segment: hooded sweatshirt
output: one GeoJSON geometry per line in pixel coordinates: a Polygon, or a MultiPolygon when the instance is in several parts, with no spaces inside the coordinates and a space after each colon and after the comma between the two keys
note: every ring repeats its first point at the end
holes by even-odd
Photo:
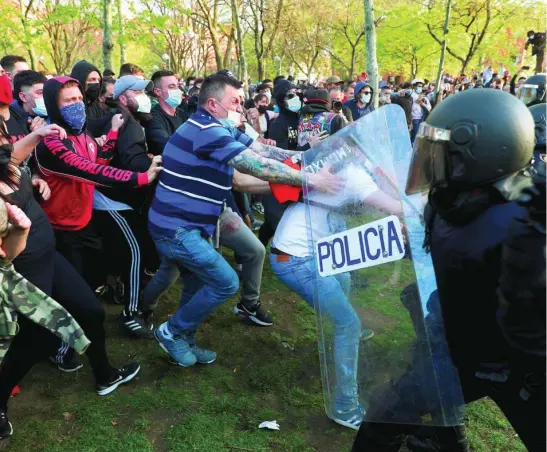
{"type": "Polygon", "coordinates": [[[285,105],[284,97],[289,90],[297,87],[287,80],[279,80],[274,88],[274,96],[279,109],[279,116],[272,122],[269,134],[269,138],[276,141],[276,146],[288,150],[296,150],[298,144],[297,139],[299,115],[288,110],[285,105]]]}
{"type": "Polygon", "coordinates": [[[358,119],[375,110],[375,109],[372,103],[373,99],[374,91],[371,85],[365,82],[358,82],[355,87],[354,92],[354,99],[345,101],[344,105],[351,110],[353,120],[358,120],[358,119]],[[357,103],[359,96],[360,91],[367,86],[371,89],[371,97],[369,102],[363,107],[358,107],[357,103]]]}
{"type": "Polygon", "coordinates": [[[68,134],[67,138],[62,140],[56,135],[45,136],[36,149],[36,160],[38,168],[51,190],[51,197],[41,205],[54,229],[73,231],[86,227],[91,218],[94,186],[118,186],[135,187],[148,184],[148,176],[146,172],[140,173],[122,170],[105,165],[112,159],[116,148],[117,132],[110,131],[102,148],[98,144],[86,131],[86,126],[79,132],[73,129],[64,121],[57,103],[57,98],[63,84],[75,80],[69,77],[63,76],[50,79],[44,85],[44,99],[51,123],[63,127],[68,134]]]}
{"type": "MultiPolygon", "coordinates": [[[[88,99],[84,91],[85,103],[88,123],[87,124],[88,131],[92,134],[93,137],[99,137],[106,133],[109,129],[111,118],[113,115],[104,111],[101,107],[97,99],[88,99]]],[[[73,78],[77,80],[84,89],[85,89],[87,78],[91,72],[95,71],[99,74],[100,80],[99,85],[99,93],[102,86],[102,77],[98,68],[85,60],[83,60],[75,64],[70,75],[73,78]]]]}

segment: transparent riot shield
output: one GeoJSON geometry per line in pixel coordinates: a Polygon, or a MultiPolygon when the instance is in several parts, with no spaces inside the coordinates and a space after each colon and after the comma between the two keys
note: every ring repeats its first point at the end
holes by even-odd
{"type": "Polygon", "coordinates": [[[326,411],[329,417],[339,420],[345,412],[357,409],[364,413],[366,421],[419,425],[447,426],[461,424],[463,400],[457,373],[452,364],[445,338],[432,261],[422,247],[425,233],[423,214],[425,199],[420,194],[408,196],[404,193],[412,151],[404,113],[400,106],[390,105],[379,109],[346,127],[322,143],[303,154],[303,170],[308,174],[327,169],[344,180],[344,188],[336,194],[326,194],[304,187],[309,242],[316,268],[314,282],[314,304],[317,318],[319,350],[326,411]]]}

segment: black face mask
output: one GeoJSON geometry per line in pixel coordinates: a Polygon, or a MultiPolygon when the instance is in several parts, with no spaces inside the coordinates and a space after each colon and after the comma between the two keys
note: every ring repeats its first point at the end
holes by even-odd
{"type": "Polygon", "coordinates": [[[118,108],[119,104],[119,100],[112,97],[105,97],[105,102],[104,100],[105,105],[106,105],[111,108],[118,108]]]}
{"type": "Polygon", "coordinates": [[[87,88],[85,92],[86,96],[86,100],[90,103],[94,102],[99,96],[101,85],[100,83],[93,83],[89,84],[88,82],[87,87],[87,88]]]}
{"type": "Polygon", "coordinates": [[[263,105],[260,105],[258,108],[259,115],[260,114],[262,115],[265,114],[268,109],[268,107],[263,105]]]}
{"type": "Polygon", "coordinates": [[[13,150],[13,144],[9,143],[7,144],[0,145],[0,166],[5,166],[9,164],[13,150]]]}

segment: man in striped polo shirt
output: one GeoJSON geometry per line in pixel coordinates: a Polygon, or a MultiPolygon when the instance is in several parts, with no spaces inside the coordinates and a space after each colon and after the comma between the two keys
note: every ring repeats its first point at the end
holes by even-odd
{"type": "MultiPolygon", "coordinates": [[[[212,363],[216,358],[216,353],[196,346],[195,333],[200,323],[238,290],[239,282],[236,272],[215,249],[209,239],[215,235],[218,220],[224,207],[234,205],[231,192],[234,169],[266,181],[301,186],[303,179],[301,172],[281,163],[295,153],[258,143],[236,129],[242,110],[239,96],[240,82],[226,74],[218,73],[204,80],[201,87],[198,110],[173,135],[164,149],[163,158],[163,169],[149,213],[149,229],[161,258],[179,267],[184,285],[179,308],[175,314],[155,331],[155,337],[174,363],[186,368],[196,363],[212,363]]],[[[308,187],[329,193],[337,191],[343,183],[335,176],[326,169],[308,176],[308,187]]]]}

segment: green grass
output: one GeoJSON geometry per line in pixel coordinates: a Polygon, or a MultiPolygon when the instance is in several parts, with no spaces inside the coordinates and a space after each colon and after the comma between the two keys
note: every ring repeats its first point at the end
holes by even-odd
{"type": "MultiPolygon", "coordinates": [[[[11,400],[9,414],[15,429],[15,435],[9,444],[0,445],[1,449],[17,452],[32,451],[64,452],[187,451],[211,452],[272,451],[302,452],[313,451],[336,452],[350,450],[355,433],[332,422],[324,414],[322,389],[316,338],[314,311],[278,281],[266,263],[263,284],[263,305],[276,316],[273,328],[254,328],[238,321],[231,312],[235,299],[228,302],[202,326],[199,337],[202,343],[218,351],[218,361],[211,365],[182,369],[168,363],[155,341],[139,341],[121,335],[116,320],[120,307],[107,306],[107,330],[109,351],[114,365],[136,360],[142,364],[142,372],[137,381],[104,398],[95,396],[92,377],[86,359],[84,369],[73,375],[62,374],[46,363],[38,365],[21,384],[22,393],[11,400]],[[281,431],[258,430],[259,422],[275,419],[281,425],[281,431]]],[[[408,284],[413,275],[408,262],[402,261],[385,270],[376,267],[365,271],[368,288],[356,302],[376,332],[374,349],[388,360],[400,358],[394,350],[411,340],[413,332],[407,313],[399,301],[398,290],[408,284]]],[[[471,405],[468,411],[469,436],[476,451],[526,451],[504,417],[492,402],[484,400],[471,405]]],[[[161,301],[156,319],[164,319],[176,309],[181,286],[177,283],[161,301]]]]}

